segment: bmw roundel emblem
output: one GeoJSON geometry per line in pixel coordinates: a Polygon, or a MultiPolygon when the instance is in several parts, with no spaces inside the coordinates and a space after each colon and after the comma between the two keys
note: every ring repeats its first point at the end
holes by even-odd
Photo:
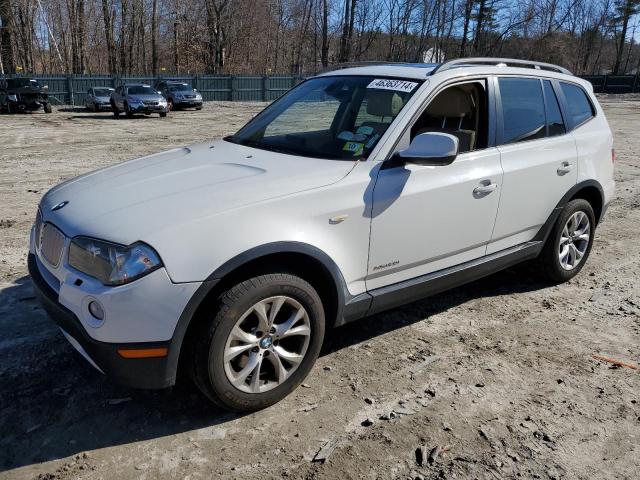
{"type": "Polygon", "coordinates": [[[56,211],[61,209],[69,203],[68,201],[65,201],[61,202],[51,208],[51,211],[56,211]]]}

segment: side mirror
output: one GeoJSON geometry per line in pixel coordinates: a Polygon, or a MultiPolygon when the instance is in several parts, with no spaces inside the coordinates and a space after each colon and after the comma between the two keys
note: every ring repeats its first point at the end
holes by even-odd
{"type": "Polygon", "coordinates": [[[409,163],[427,166],[443,166],[451,164],[455,159],[458,154],[459,145],[459,141],[457,137],[446,133],[432,132],[428,132],[417,135],[412,141],[408,149],[400,151],[393,155],[391,161],[394,166],[409,163]]]}

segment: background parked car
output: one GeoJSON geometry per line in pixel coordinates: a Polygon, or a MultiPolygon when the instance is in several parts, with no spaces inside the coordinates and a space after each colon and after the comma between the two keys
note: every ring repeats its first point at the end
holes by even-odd
{"type": "Polygon", "coordinates": [[[203,99],[201,94],[189,84],[187,83],[175,81],[161,81],[156,84],[156,88],[160,91],[167,100],[170,110],[175,109],[194,107],[197,111],[202,109],[203,99]]]}
{"type": "Polygon", "coordinates": [[[8,113],[13,113],[23,111],[34,111],[38,110],[42,107],[45,113],[51,113],[52,109],[48,97],[47,88],[40,85],[37,80],[29,78],[12,78],[0,83],[0,111],[5,111],[8,113]]]}
{"type": "Polygon", "coordinates": [[[139,84],[127,84],[117,87],[111,95],[110,103],[115,117],[119,117],[120,113],[125,113],[128,117],[132,117],[136,113],[142,113],[146,114],[159,113],[160,117],[166,117],[168,110],[167,100],[156,90],[149,85],[139,84]]]}
{"type": "Polygon", "coordinates": [[[98,112],[102,110],[111,110],[110,98],[112,93],[114,92],[114,88],[104,87],[93,87],[88,89],[85,104],[86,108],[95,112],[98,112]]]}

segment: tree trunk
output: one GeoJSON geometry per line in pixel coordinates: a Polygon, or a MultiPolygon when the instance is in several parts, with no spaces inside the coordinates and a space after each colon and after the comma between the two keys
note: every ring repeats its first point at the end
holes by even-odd
{"type": "Polygon", "coordinates": [[[158,14],[157,10],[158,4],[158,0],[152,0],[152,16],[151,33],[152,55],[152,72],[154,76],[158,75],[159,66],[158,63],[158,46],[157,44],[158,40],[157,36],[158,24],[158,14]]]}
{"type": "Polygon", "coordinates": [[[16,70],[14,44],[14,26],[11,7],[10,0],[0,0],[0,20],[3,26],[0,32],[0,69],[2,74],[15,73],[16,70]]]}
{"type": "Polygon", "coordinates": [[[109,0],[102,0],[102,9],[105,32],[105,36],[107,51],[109,73],[113,74],[117,74],[117,69],[115,45],[113,31],[113,24],[111,16],[111,9],[109,4],[109,0]]]}
{"type": "Polygon", "coordinates": [[[322,25],[322,36],[321,59],[322,67],[326,68],[328,65],[329,41],[328,36],[328,18],[329,14],[328,9],[328,0],[323,0],[322,25]]]}

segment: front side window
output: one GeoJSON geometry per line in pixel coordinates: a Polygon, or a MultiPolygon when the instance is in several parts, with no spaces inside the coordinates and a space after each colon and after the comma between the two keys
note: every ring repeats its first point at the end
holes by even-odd
{"type": "Polygon", "coordinates": [[[498,79],[500,91],[500,97],[502,106],[503,126],[502,144],[521,142],[545,137],[546,131],[544,100],[541,83],[538,79],[502,77],[498,79]]]}
{"type": "Polygon", "coordinates": [[[592,105],[583,89],[576,85],[563,82],[559,82],[568,107],[569,113],[573,122],[574,128],[580,125],[596,115],[592,105]]]}
{"type": "Polygon", "coordinates": [[[486,148],[488,144],[488,99],[485,80],[462,83],[449,87],[437,94],[411,128],[411,141],[418,134],[433,132],[447,133],[458,138],[459,142],[459,153],[463,153],[486,148]]]}
{"type": "Polygon", "coordinates": [[[278,152],[318,158],[355,160],[367,157],[392,122],[417,90],[421,82],[417,80],[378,78],[370,76],[328,76],[314,78],[302,83],[268,107],[238,132],[225,140],[243,145],[278,152]]]}

